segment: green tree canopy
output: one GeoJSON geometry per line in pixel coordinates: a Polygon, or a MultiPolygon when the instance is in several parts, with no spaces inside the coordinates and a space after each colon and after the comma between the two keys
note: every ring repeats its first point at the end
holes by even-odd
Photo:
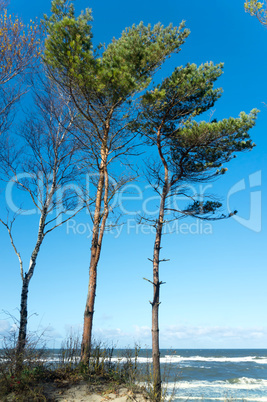
{"type": "Polygon", "coordinates": [[[171,76],[167,78],[159,85],[145,94],[142,98],[143,111],[139,128],[140,132],[147,137],[152,144],[158,145],[167,164],[172,172],[172,179],[170,184],[183,181],[206,181],[226,172],[222,164],[229,161],[235,156],[235,152],[243,151],[252,149],[254,145],[247,131],[254,126],[257,113],[256,108],[248,115],[242,111],[239,118],[228,118],[218,122],[214,120],[210,122],[194,120],[197,116],[210,109],[222,94],[222,90],[213,88],[215,82],[222,73],[223,64],[206,63],[198,67],[194,63],[183,67],[176,68],[171,76]]]}
{"type": "Polygon", "coordinates": [[[160,24],[146,26],[142,23],[125,29],[119,39],[114,39],[108,46],[100,45],[94,49],[92,42],[92,31],[91,27],[92,13],[89,9],[75,18],[73,5],[68,6],[66,0],[56,0],[51,3],[53,15],[49,18],[45,17],[48,34],[44,59],[54,73],[57,72],[57,77],[65,87],[71,87],[73,91],[78,90],[82,92],[86,98],[94,96],[107,100],[112,103],[122,102],[128,97],[148,86],[154,73],[171,54],[179,51],[182,44],[190,32],[184,28],[184,22],[178,28],[171,25],[164,27],[160,24]]]}
{"type": "Polygon", "coordinates": [[[160,402],[162,395],[160,364],[159,331],[159,321],[160,287],[162,283],[159,277],[160,258],[161,243],[164,225],[170,220],[183,218],[189,216],[210,220],[226,218],[233,214],[219,215],[214,213],[223,205],[212,197],[189,193],[187,186],[189,182],[205,182],[225,173],[224,163],[229,162],[238,152],[252,149],[254,145],[247,131],[254,126],[257,112],[254,108],[249,115],[242,112],[239,118],[230,118],[219,121],[199,121],[199,115],[210,109],[221,95],[221,89],[214,88],[214,84],[222,73],[223,64],[206,63],[198,67],[194,64],[176,68],[171,76],[163,80],[161,84],[146,92],[141,99],[142,109],[139,123],[134,126],[151,146],[155,146],[158,152],[158,162],[154,163],[148,162],[148,179],[160,197],[160,206],[156,219],[142,217],[145,221],[156,228],[153,253],[153,280],[149,281],[153,286],[152,319],[152,336],[153,380],[154,384],[153,393],[155,402],[160,402]],[[188,198],[188,205],[178,206],[177,202],[167,203],[168,198],[181,195],[188,198]]]}
{"type": "MultiPolygon", "coordinates": [[[[131,141],[136,137],[136,133],[131,130],[139,111],[137,100],[139,94],[148,87],[154,74],[168,57],[179,51],[189,33],[182,22],[178,28],[171,25],[165,27],[160,24],[145,26],[142,22],[124,30],[118,39],[114,38],[110,44],[94,47],[92,40],[92,15],[91,10],[87,9],[76,18],[73,5],[68,4],[67,0],[53,0],[52,5],[52,17],[45,17],[45,23],[47,30],[46,48],[44,55],[44,60],[50,71],[50,75],[63,89],[80,113],[80,139],[89,161],[88,168],[95,171],[99,174],[96,189],[93,218],[89,284],[84,319],[84,327],[82,347],[82,359],[84,363],[88,363],[90,353],[92,324],[96,286],[97,268],[101,250],[103,235],[110,208],[109,180],[111,172],[111,163],[116,159],[121,161],[123,157],[131,151],[131,141]]],[[[120,174],[125,175],[124,169],[120,174]]]]}
{"type": "Polygon", "coordinates": [[[253,16],[256,16],[260,22],[264,25],[267,25],[267,16],[266,5],[264,2],[260,2],[256,0],[246,0],[246,2],[244,4],[245,11],[249,13],[253,16]]]}

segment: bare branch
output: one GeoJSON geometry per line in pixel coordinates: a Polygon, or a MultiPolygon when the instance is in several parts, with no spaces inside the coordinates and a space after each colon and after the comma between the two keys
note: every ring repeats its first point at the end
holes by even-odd
{"type": "Polygon", "coordinates": [[[22,280],[22,282],[24,278],[23,267],[23,262],[21,256],[16,247],[14,241],[12,233],[12,227],[14,222],[16,218],[16,216],[15,214],[12,220],[9,224],[5,222],[1,219],[0,220],[0,221],[6,228],[8,232],[10,238],[11,244],[14,250],[14,251],[18,258],[20,266],[20,272],[22,280]]]}
{"type": "Polygon", "coordinates": [[[81,211],[86,207],[84,206],[83,206],[79,209],[72,215],[58,224],[53,226],[53,227],[44,232],[44,236],[46,235],[53,230],[58,227],[64,224],[68,221],[73,218],[81,211]]]}

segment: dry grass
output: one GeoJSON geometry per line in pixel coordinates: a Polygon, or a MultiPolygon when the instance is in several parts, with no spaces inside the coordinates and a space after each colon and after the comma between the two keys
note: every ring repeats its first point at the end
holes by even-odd
{"type": "Polygon", "coordinates": [[[58,362],[48,363],[48,352],[46,348],[37,348],[38,342],[27,342],[25,352],[23,367],[21,373],[17,374],[15,369],[16,365],[16,338],[14,334],[12,339],[6,340],[4,349],[2,350],[0,362],[0,401],[11,401],[16,400],[23,401],[53,401],[52,395],[55,390],[62,389],[79,384],[86,384],[89,391],[93,392],[97,391],[102,392],[117,392],[120,387],[124,386],[134,392],[136,388],[135,383],[137,376],[137,349],[134,356],[128,349],[125,353],[125,363],[115,362],[112,359],[114,351],[113,347],[106,347],[100,343],[94,345],[91,356],[89,367],[85,366],[80,363],[80,338],[70,335],[62,345],[60,352],[60,357],[58,362]]]}

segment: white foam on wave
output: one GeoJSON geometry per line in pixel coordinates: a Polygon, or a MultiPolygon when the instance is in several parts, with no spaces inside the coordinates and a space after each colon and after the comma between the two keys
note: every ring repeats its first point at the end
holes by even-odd
{"type": "MultiPolygon", "coordinates": [[[[106,359],[109,360],[115,363],[125,363],[129,361],[129,360],[133,363],[135,362],[135,358],[134,357],[130,358],[122,357],[113,357],[110,359],[106,359]]],[[[139,357],[136,359],[138,363],[152,363],[152,358],[140,357],[139,357]]]]}
{"type": "Polygon", "coordinates": [[[199,389],[200,391],[205,388],[205,389],[209,388],[214,389],[214,388],[218,389],[237,390],[267,390],[267,380],[263,379],[257,379],[251,378],[244,377],[226,381],[215,381],[211,382],[207,381],[179,381],[176,383],[163,384],[168,390],[171,389],[187,390],[194,389],[199,389]]]}
{"type": "Polygon", "coordinates": [[[232,363],[248,363],[248,362],[260,364],[267,364],[267,357],[265,356],[256,356],[234,357],[212,357],[194,356],[186,357],[178,355],[167,355],[163,358],[161,358],[161,362],[165,362],[177,363],[190,361],[205,362],[219,362],[223,363],[227,362],[232,363]]]}
{"type": "MultiPolygon", "coordinates": [[[[190,362],[208,362],[213,363],[211,362],[226,363],[250,363],[263,364],[267,364],[267,356],[256,356],[234,357],[214,357],[192,356],[188,357],[177,355],[167,355],[160,358],[160,362],[163,364],[169,363],[176,364],[190,362]]],[[[152,357],[138,357],[137,360],[138,363],[152,363],[152,357]]],[[[112,357],[110,361],[116,362],[120,362],[124,363],[128,360],[123,357],[112,357]]],[[[132,362],[136,358],[131,358],[132,362]]]]}
{"type": "MultiPolygon", "coordinates": [[[[160,362],[163,364],[169,364],[167,363],[177,364],[182,363],[183,367],[185,367],[185,363],[194,362],[206,362],[213,363],[211,362],[226,363],[246,363],[267,364],[267,356],[256,356],[234,357],[223,357],[225,356],[217,357],[206,357],[195,355],[197,356],[189,356],[189,357],[177,355],[165,355],[160,358],[160,362]]],[[[130,360],[134,363],[135,359],[133,356],[131,359],[117,356],[117,357],[113,356],[110,361],[115,363],[125,363],[130,360]]],[[[57,355],[55,356],[50,356],[41,360],[53,363],[59,362],[63,359],[57,355]]],[[[152,364],[152,357],[139,357],[136,359],[139,364],[146,363],[152,364]]],[[[6,360],[0,357],[0,361],[4,361],[6,360]]],[[[202,366],[200,368],[206,368],[208,367],[202,366]]],[[[191,366],[187,365],[189,367],[191,366]]]]}
{"type": "Polygon", "coordinates": [[[230,400],[248,402],[267,402],[267,380],[244,377],[227,381],[215,381],[211,382],[207,381],[181,381],[181,382],[165,384],[165,388],[170,400],[178,401],[179,400],[186,401],[197,400],[202,402],[215,401],[223,401],[230,400]],[[257,395],[253,395],[256,391],[257,395]],[[171,399],[172,395],[174,399],[171,399]],[[229,381],[234,381],[233,383],[229,381]]]}

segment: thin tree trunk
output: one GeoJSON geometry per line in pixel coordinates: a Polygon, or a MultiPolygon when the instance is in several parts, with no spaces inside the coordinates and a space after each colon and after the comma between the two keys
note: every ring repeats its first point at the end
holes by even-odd
{"type": "Polygon", "coordinates": [[[42,243],[44,238],[44,233],[45,221],[47,214],[47,206],[45,206],[40,219],[37,240],[36,244],[31,256],[28,273],[25,273],[24,277],[22,276],[23,280],[22,285],[21,299],[20,312],[20,317],[19,332],[16,349],[16,372],[20,373],[22,369],[25,351],[27,332],[28,313],[27,309],[28,301],[28,294],[29,284],[31,279],[33,275],[36,264],[37,257],[42,243]]]}
{"type": "Polygon", "coordinates": [[[154,246],[153,263],[153,293],[152,312],[152,350],[153,372],[153,392],[155,401],[157,402],[161,400],[162,391],[161,382],[160,357],[159,340],[159,315],[160,293],[160,287],[161,283],[159,279],[159,271],[160,255],[162,232],[164,220],[164,212],[165,204],[167,193],[167,183],[165,183],[162,194],[159,215],[156,228],[156,234],[154,246]]]}
{"type": "MultiPolygon", "coordinates": [[[[159,283],[155,282],[154,287],[154,297],[152,305],[152,348],[153,370],[153,394],[155,401],[160,401],[162,392],[161,387],[161,378],[160,361],[159,338],[159,295],[160,287],[159,283]]],[[[154,275],[154,282],[155,280],[157,275],[154,275]]]]}
{"type": "Polygon", "coordinates": [[[92,342],[92,333],[94,309],[96,293],[97,279],[97,268],[100,256],[100,255],[105,227],[109,211],[108,206],[108,177],[106,163],[106,152],[102,161],[102,166],[100,172],[96,197],[96,203],[94,215],[94,219],[91,252],[89,275],[89,282],[88,291],[84,315],[84,320],[83,335],[81,349],[81,360],[83,364],[88,365],[90,357],[92,342]],[[104,190],[104,212],[102,217],[101,214],[103,190],[104,190]]]}
{"type": "Polygon", "coordinates": [[[20,320],[19,333],[17,342],[16,353],[16,373],[20,373],[22,369],[24,357],[24,352],[26,343],[27,329],[27,322],[28,314],[27,310],[28,298],[28,290],[29,282],[27,274],[26,273],[23,282],[21,295],[20,316],[20,320]]]}
{"type": "Polygon", "coordinates": [[[89,282],[88,291],[85,309],[84,316],[83,336],[82,340],[81,351],[81,360],[83,364],[88,365],[91,351],[92,334],[93,318],[95,301],[97,280],[97,264],[96,260],[97,246],[92,245],[91,250],[91,257],[89,275],[89,282]]]}
{"type": "Polygon", "coordinates": [[[24,357],[24,353],[26,344],[27,331],[28,313],[27,309],[28,301],[28,294],[29,284],[33,274],[39,250],[43,239],[38,236],[38,240],[36,244],[35,248],[32,254],[30,265],[28,273],[25,273],[23,280],[21,296],[20,313],[19,333],[17,342],[16,353],[16,373],[20,373],[22,369],[24,357]]]}
{"type": "Polygon", "coordinates": [[[156,235],[154,244],[153,263],[153,293],[152,312],[152,350],[153,372],[153,395],[155,402],[160,402],[162,395],[160,360],[159,335],[159,316],[160,294],[160,287],[162,283],[159,279],[159,274],[160,254],[162,233],[164,222],[165,205],[170,186],[168,166],[161,149],[160,135],[160,129],[157,134],[157,144],[160,158],[161,158],[164,168],[164,184],[162,192],[158,219],[156,223],[156,235]]]}

